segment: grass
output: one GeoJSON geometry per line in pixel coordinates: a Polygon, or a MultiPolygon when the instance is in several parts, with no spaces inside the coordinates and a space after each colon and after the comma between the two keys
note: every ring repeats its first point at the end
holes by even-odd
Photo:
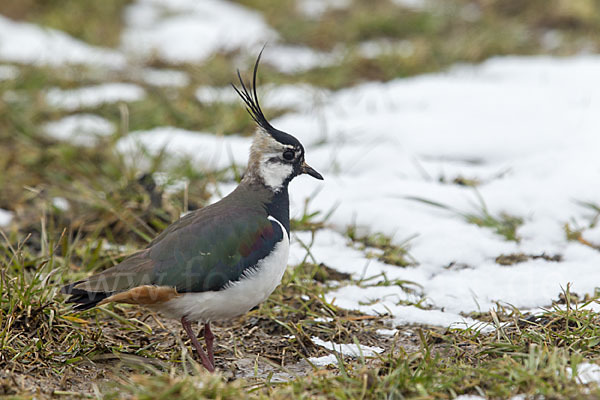
{"type": "MultiPolygon", "coordinates": [[[[282,284],[261,308],[218,331],[218,338],[224,342],[217,352],[220,358],[229,358],[230,349],[239,354],[251,352],[264,358],[263,364],[274,368],[269,374],[228,381],[225,376],[204,374],[190,357],[178,334],[165,330],[146,313],[129,306],[117,306],[75,314],[70,313],[56,298],[57,284],[79,251],[93,252],[82,240],[64,242],[62,236],[55,242],[49,232],[42,230],[42,247],[34,252],[23,239],[14,244],[6,237],[1,248],[2,272],[0,286],[2,292],[0,341],[3,369],[8,368],[15,373],[38,374],[36,386],[55,394],[79,395],[83,382],[57,389],[50,384],[66,374],[90,380],[90,366],[113,378],[113,383],[98,383],[107,398],[154,398],[158,395],[187,397],[200,396],[227,398],[286,398],[298,396],[332,398],[447,398],[466,393],[502,398],[518,394],[565,398],[599,395],[598,388],[578,385],[569,370],[576,370],[581,363],[599,360],[600,325],[599,316],[588,308],[597,298],[580,303],[567,287],[560,303],[538,315],[522,315],[517,309],[501,309],[477,317],[496,326],[493,332],[487,333],[474,329],[444,331],[432,328],[401,328],[398,335],[387,343],[373,331],[383,326],[384,319],[364,316],[339,309],[326,302],[323,295],[332,283],[330,273],[324,266],[303,263],[287,271],[282,284]],[[340,343],[359,343],[385,346],[386,352],[374,359],[339,360],[337,367],[283,383],[272,381],[273,374],[285,372],[285,366],[309,357],[327,353],[311,344],[313,335],[340,343]],[[229,335],[231,331],[249,332],[243,343],[229,335]],[[411,346],[404,341],[402,332],[410,333],[414,341],[411,346]],[[118,360],[117,366],[106,366],[104,360],[118,360]],[[280,338],[288,334],[292,340],[280,338]]],[[[31,386],[20,387],[10,384],[7,390],[25,395],[31,386]]],[[[335,275],[334,280],[349,279],[335,275]]]]}
{"type": "Polygon", "coordinates": [[[552,398],[593,398],[600,394],[598,387],[577,384],[572,371],[578,371],[585,359],[598,359],[598,315],[569,303],[565,308],[556,307],[536,316],[519,314],[515,309],[505,314],[501,309],[491,314],[490,319],[494,319],[500,324],[495,332],[485,334],[474,329],[441,331],[419,330],[417,350],[409,352],[397,347],[375,360],[359,360],[355,363],[340,361],[336,369],[282,383],[276,383],[268,379],[259,385],[243,380],[225,383],[221,377],[202,374],[153,373],[125,378],[107,392],[107,398],[121,397],[154,398],[158,395],[177,395],[187,399],[196,396],[227,398],[269,398],[280,399],[294,397],[355,399],[400,398],[433,398],[448,399],[460,394],[486,395],[492,398],[506,398],[519,394],[528,396],[552,398]]]}
{"type": "Polygon", "coordinates": [[[305,200],[302,215],[298,218],[292,218],[291,223],[291,229],[295,231],[308,231],[315,232],[320,229],[328,227],[327,222],[335,211],[338,205],[334,205],[328,212],[323,212],[319,210],[314,211],[310,211],[310,205],[312,201],[319,193],[315,193],[310,197],[305,200]]]}
{"type": "Polygon", "coordinates": [[[476,189],[474,190],[478,203],[476,212],[465,212],[454,208],[440,202],[415,196],[408,196],[407,199],[419,202],[427,205],[446,210],[461,217],[467,222],[480,227],[492,229],[497,234],[502,236],[509,241],[520,242],[520,237],[517,232],[518,229],[524,222],[523,218],[511,215],[505,212],[501,212],[495,215],[490,212],[484,200],[476,189]]]}
{"type": "Polygon", "coordinates": [[[346,234],[354,246],[360,250],[364,251],[368,258],[375,258],[384,263],[401,267],[413,266],[417,264],[416,260],[411,256],[408,250],[408,245],[414,236],[405,240],[398,244],[393,243],[392,238],[382,233],[359,234],[356,226],[352,225],[347,228],[346,234]]]}
{"type": "Polygon", "coordinates": [[[540,254],[511,253],[513,254],[501,254],[500,256],[496,257],[495,262],[498,264],[506,266],[513,265],[534,259],[542,259],[548,261],[558,262],[562,261],[562,256],[559,254],[552,255],[548,255],[544,253],[540,254]]]}
{"type": "MultiPolygon", "coordinates": [[[[396,346],[399,335],[388,344],[373,331],[384,324],[385,317],[369,318],[337,308],[326,302],[323,296],[332,282],[349,277],[334,276],[325,266],[304,263],[286,272],[283,283],[265,304],[255,311],[217,332],[219,340],[225,342],[218,352],[219,358],[229,359],[229,354],[260,354],[264,364],[278,367],[266,376],[238,379],[230,383],[220,376],[211,377],[193,370],[197,367],[178,335],[163,329],[146,312],[127,306],[117,306],[75,314],[70,313],[56,298],[57,285],[67,273],[71,280],[88,273],[72,269],[73,262],[78,259],[91,270],[116,257],[96,244],[94,238],[67,238],[47,230],[50,224],[46,220],[42,225],[40,246],[29,246],[25,238],[6,238],[2,246],[1,363],[15,373],[41,374],[36,385],[54,393],[78,393],[85,385],[80,381],[64,390],[52,386],[64,373],[90,380],[90,361],[105,374],[119,376],[115,389],[100,383],[108,398],[123,396],[150,398],[158,393],[174,393],[185,398],[200,393],[207,396],[230,397],[286,398],[294,396],[349,398],[379,398],[386,396],[413,398],[450,398],[456,394],[483,392],[490,396],[504,397],[519,393],[548,396],[575,397],[585,394],[586,388],[576,384],[566,368],[574,368],[584,360],[598,360],[599,323],[597,314],[572,301],[570,292],[565,292],[566,308],[556,306],[539,316],[522,316],[515,310],[495,312],[500,327],[495,333],[485,334],[474,329],[442,331],[425,327],[420,330],[408,329],[418,340],[415,351],[402,350],[411,347],[402,341],[396,346]],[[282,383],[271,382],[270,375],[309,356],[319,356],[327,353],[311,344],[313,336],[342,343],[350,343],[358,339],[362,344],[384,345],[387,351],[379,358],[367,360],[346,360],[336,368],[325,370],[319,374],[282,383]],[[230,334],[233,332],[249,332],[242,342],[230,334]],[[113,358],[119,361],[118,367],[107,366],[104,361],[113,358]],[[293,339],[281,339],[287,334],[293,339]]],[[[11,384],[8,389],[25,395],[31,386],[17,387],[11,384]]]]}
{"type": "MultiPolygon", "coordinates": [[[[24,240],[13,246],[7,237],[0,249],[3,268],[0,283],[2,293],[0,339],[1,350],[0,363],[14,373],[36,375],[38,382],[27,381],[23,387],[11,386],[12,390],[26,392],[29,387],[55,391],[61,375],[68,374],[76,376],[72,381],[74,387],[82,386],[93,372],[85,368],[93,362],[96,370],[119,375],[131,370],[138,370],[149,363],[154,366],[154,372],[169,370],[168,363],[174,363],[179,374],[197,367],[179,338],[179,330],[175,322],[168,330],[150,314],[130,306],[114,306],[73,314],[59,300],[57,289],[63,278],[61,274],[68,270],[81,251],[103,253],[98,247],[86,245],[84,240],[67,241],[62,236],[55,242],[44,228],[41,236],[44,240],[39,251],[33,251],[24,240]],[[105,360],[117,359],[122,364],[115,368],[103,365],[105,360]]],[[[226,335],[220,335],[222,349],[216,352],[219,358],[227,359],[236,354],[251,353],[277,365],[297,362],[309,356],[323,355],[324,350],[315,346],[310,339],[315,336],[344,343],[359,337],[362,343],[377,343],[375,328],[382,325],[378,318],[364,318],[359,314],[338,309],[325,301],[323,295],[333,272],[322,266],[304,263],[286,272],[282,285],[261,308],[237,321],[224,325],[226,335]],[[249,332],[243,343],[230,332],[249,332]],[[282,335],[291,335],[292,340],[282,339],[282,335]]],[[[72,270],[70,279],[76,279],[83,273],[72,270]]],[[[94,270],[93,263],[88,262],[88,267],[94,270]]]]}
{"type": "MultiPolygon", "coordinates": [[[[377,329],[390,328],[388,316],[365,315],[331,305],[324,294],[342,283],[364,284],[321,263],[311,255],[311,243],[304,243],[306,259],[287,270],[282,283],[266,303],[239,319],[215,326],[219,375],[208,375],[199,367],[179,326],[144,310],[123,304],[73,314],[57,293],[58,286],[118,263],[125,255],[143,246],[185,210],[202,207],[210,200],[215,184],[240,178],[236,166],[217,172],[183,159],[166,161],[164,153],[150,157],[143,170],[131,165],[115,148],[117,140],[131,131],[166,126],[224,134],[251,134],[254,124],[239,103],[202,104],[194,97],[197,86],[225,86],[234,80],[236,69],[248,71],[253,60],[241,65],[239,52],[222,52],[199,65],[165,63],[155,58],[137,67],[172,68],[187,74],[191,84],[182,88],[161,88],[146,84],[134,70],[103,74],[85,67],[51,67],[18,65],[18,78],[0,81],[0,207],[14,212],[15,220],[0,236],[0,395],[28,398],[59,397],[153,398],[420,398],[452,398],[459,394],[483,394],[491,398],[505,398],[518,394],[550,398],[592,398],[600,396],[598,386],[578,384],[570,372],[585,362],[598,363],[599,323],[597,314],[585,307],[598,302],[598,296],[579,299],[567,289],[558,303],[539,315],[522,315],[518,310],[501,308],[475,317],[496,327],[489,334],[476,329],[448,330],[424,326],[400,326],[395,337],[378,335],[377,329]],[[48,138],[41,126],[73,113],[48,107],[43,98],[48,87],[68,89],[114,81],[136,83],[148,93],[143,100],[124,104],[109,104],[84,110],[107,118],[118,129],[92,147],[82,147],[48,138]],[[330,354],[313,343],[313,337],[338,343],[359,343],[385,348],[380,357],[338,357],[337,365],[317,369],[305,360],[330,354]],[[170,182],[187,182],[181,190],[166,190],[170,182]],[[156,177],[167,175],[166,183],[156,177]]],[[[434,9],[408,10],[387,0],[353,1],[351,7],[328,11],[316,19],[301,15],[292,0],[238,0],[260,12],[286,43],[339,54],[338,64],[287,74],[263,64],[261,74],[275,84],[306,83],[337,90],[368,81],[382,81],[440,70],[459,62],[477,62],[502,54],[573,54],[600,50],[600,2],[593,0],[474,1],[454,0],[437,3],[434,9]],[[365,42],[391,41],[402,45],[368,57],[361,49],[365,42]]],[[[60,29],[81,40],[97,46],[117,47],[124,27],[123,12],[131,0],[79,1],[7,0],[0,5],[0,13],[14,19],[60,29]]],[[[419,268],[410,254],[410,238],[401,243],[380,232],[361,233],[349,223],[346,234],[350,245],[381,261],[404,268],[419,268]]],[[[490,212],[481,196],[472,213],[455,210],[435,200],[414,199],[457,214],[467,222],[489,229],[508,240],[518,242],[522,217],[490,212]]],[[[596,227],[600,213],[597,203],[584,203],[585,218],[565,224],[566,237],[598,250],[598,244],[586,240],[586,230],[596,227]]],[[[333,227],[329,219],[336,209],[318,211],[308,200],[301,216],[292,221],[292,229],[313,232],[333,227]]],[[[560,255],[500,254],[497,262],[507,266],[533,258],[560,259],[560,255]]],[[[439,180],[469,187],[482,185],[476,176],[439,180]]],[[[383,280],[382,285],[397,285],[400,290],[415,290],[411,282],[383,280]]],[[[285,114],[289,109],[264,109],[270,118],[285,114]]]]}
{"type": "Polygon", "coordinates": [[[265,304],[240,320],[224,326],[217,333],[222,345],[216,354],[228,360],[228,354],[261,354],[262,368],[274,368],[270,373],[227,382],[224,376],[206,376],[191,358],[178,333],[164,329],[148,314],[133,307],[117,306],[75,314],[70,313],[56,298],[57,286],[66,270],[72,279],[88,272],[72,270],[73,261],[82,255],[111,257],[109,253],[94,245],[92,240],[57,236],[46,229],[50,224],[43,222],[40,249],[34,250],[24,238],[14,241],[6,237],[1,246],[2,277],[0,288],[2,292],[0,340],[3,369],[8,368],[15,373],[39,374],[35,385],[28,381],[22,388],[10,383],[7,390],[24,395],[36,386],[55,394],[78,394],[85,386],[81,380],[91,379],[93,369],[113,378],[113,383],[98,383],[107,398],[125,397],[152,398],[158,394],[176,394],[184,398],[201,395],[225,398],[288,398],[292,396],[351,398],[380,398],[386,396],[410,398],[449,398],[462,393],[484,393],[492,397],[507,397],[518,393],[576,398],[585,394],[598,394],[597,388],[577,385],[569,372],[585,361],[597,361],[600,336],[598,315],[586,308],[595,298],[582,304],[566,289],[562,306],[558,305],[539,315],[522,315],[516,310],[497,309],[493,314],[478,316],[497,326],[496,331],[487,334],[475,329],[445,331],[432,328],[401,328],[399,334],[387,343],[374,332],[383,325],[385,318],[364,316],[337,308],[326,302],[323,296],[332,282],[350,277],[332,276],[325,266],[303,263],[286,272],[283,283],[265,304]],[[387,352],[375,359],[341,360],[337,367],[283,383],[271,381],[272,376],[306,357],[328,354],[311,343],[312,336],[341,343],[352,343],[355,339],[364,344],[385,346],[387,352]],[[65,374],[79,377],[63,388],[51,386],[65,374]],[[251,332],[240,342],[230,331],[251,332]],[[403,340],[403,331],[413,334],[412,347],[403,340]],[[115,367],[105,362],[112,359],[119,361],[115,367]],[[293,339],[280,339],[287,334],[293,339]]]}
{"type": "Polygon", "coordinates": [[[123,10],[132,0],[107,0],[99,2],[86,3],[75,0],[5,0],[0,7],[0,13],[17,20],[23,20],[65,31],[74,37],[96,45],[112,47],[118,44],[121,31],[123,10]]]}
{"type": "Polygon", "coordinates": [[[593,243],[584,238],[584,231],[595,228],[600,221],[600,206],[592,202],[579,202],[581,208],[589,213],[585,217],[585,223],[581,224],[574,220],[570,222],[565,223],[564,228],[567,240],[580,242],[581,244],[600,251],[600,243],[593,243]]]}

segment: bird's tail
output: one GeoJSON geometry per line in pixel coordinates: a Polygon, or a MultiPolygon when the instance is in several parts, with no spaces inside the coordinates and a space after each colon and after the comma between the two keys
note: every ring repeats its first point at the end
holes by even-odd
{"type": "Polygon", "coordinates": [[[112,292],[95,292],[75,287],[86,281],[80,281],[65,285],[61,289],[61,293],[71,295],[66,301],[68,303],[75,303],[74,309],[80,311],[89,309],[94,307],[103,300],[113,294],[112,292]]]}

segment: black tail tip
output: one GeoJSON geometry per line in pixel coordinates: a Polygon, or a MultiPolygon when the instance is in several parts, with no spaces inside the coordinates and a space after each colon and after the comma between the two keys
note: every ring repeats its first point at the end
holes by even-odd
{"type": "Polygon", "coordinates": [[[84,281],[79,281],[63,286],[60,290],[61,293],[71,295],[67,298],[66,303],[74,303],[73,310],[82,311],[90,309],[94,307],[104,299],[112,295],[110,292],[93,292],[82,289],[77,289],[76,286],[84,281]]]}

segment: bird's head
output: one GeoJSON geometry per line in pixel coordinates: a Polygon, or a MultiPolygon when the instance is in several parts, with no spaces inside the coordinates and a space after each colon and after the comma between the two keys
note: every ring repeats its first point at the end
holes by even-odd
{"type": "Polygon", "coordinates": [[[259,179],[265,185],[275,192],[286,186],[293,178],[301,174],[307,174],[322,181],[322,176],[305,162],[305,150],[301,143],[293,136],[285,132],[275,129],[264,116],[257,97],[256,86],[257,72],[262,50],[257,59],[254,69],[252,85],[246,85],[238,72],[238,76],[241,88],[233,87],[243,100],[250,115],[258,125],[258,129],[256,133],[251,147],[248,168],[244,179],[251,180],[259,179]]]}

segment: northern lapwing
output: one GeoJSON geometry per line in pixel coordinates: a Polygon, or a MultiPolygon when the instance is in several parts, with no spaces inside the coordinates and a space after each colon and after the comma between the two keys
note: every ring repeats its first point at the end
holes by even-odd
{"type": "Polygon", "coordinates": [[[269,122],[261,109],[256,90],[257,71],[260,59],[260,53],[254,67],[252,85],[245,85],[238,70],[241,89],[231,84],[244,102],[248,111],[258,126],[251,146],[247,169],[240,183],[234,191],[218,202],[187,214],[169,226],[144,249],[129,256],[119,264],[86,279],[66,285],[60,290],[70,296],[66,302],[75,303],[75,310],[84,310],[111,302],[138,304],[160,312],[166,316],[180,320],[207,370],[214,371],[213,334],[210,328],[211,322],[240,316],[267,299],[279,284],[287,265],[290,234],[288,183],[299,174],[307,174],[319,180],[324,178],[306,163],[304,147],[294,136],[274,128],[269,122]],[[204,323],[205,353],[191,327],[191,322],[204,323]]]}

